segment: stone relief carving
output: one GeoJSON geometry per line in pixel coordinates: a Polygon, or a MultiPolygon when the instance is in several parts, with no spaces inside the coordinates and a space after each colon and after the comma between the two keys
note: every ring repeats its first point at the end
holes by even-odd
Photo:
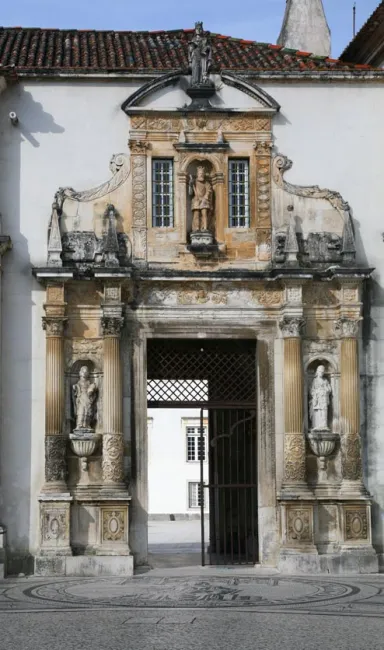
{"type": "Polygon", "coordinates": [[[342,457],[343,479],[351,481],[359,481],[362,477],[361,443],[360,437],[358,433],[354,434],[344,434],[342,441],[342,457]]]}
{"type": "Polygon", "coordinates": [[[123,466],[124,446],[122,434],[103,434],[103,454],[102,463],[103,479],[108,483],[120,483],[124,480],[123,466]]]}
{"type": "Polygon", "coordinates": [[[256,160],[256,174],[257,196],[257,223],[258,227],[271,227],[271,174],[270,143],[257,143],[258,149],[255,149],[257,155],[256,160]],[[260,149],[261,145],[268,145],[268,150],[260,149]]]}
{"type": "Polygon", "coordinates": [[[134,156],[132,163],[132,193],[133,221],[135,226],[146,226],[146,156],[134,156]]]}
{"type": "Polygon", "coordinates": [[[183,305],[206,304],[210,303],[218,305],[221,304],[227,304],[228,297],[225,291],[217,291],[211,290],[203,285],[200,285],[193,289],[182,289],[177,292],[177,303],[183,305]]]}
{"type": "Polygon", "coordinates": [[[107,233],[105,239],[103,248],[105,267],[119,267],[119,262],[118,256],[119,250],[119,245],[117,236],[116,225],[117,212],[114,206],[109,204],[105,213],[108,223],[107,233]]]}
{"type": "Polygon", "coordinates": [[[308,340],[304,340],[303,343],[304,353],[303,351],[305,357],[308,357],[312,355],[318,355],[324,353],[331,355],[334,359],[338,360],[339,346],[339,342],[330,340],[316,340],[312,341],[308,340]]]}
{"type": "Polygon", "coordinates": [[[306,465],[305,442],[303,434],[285,434],[284,447],[284,480],[288,483],[300,483],[305,481],[306,473],[306,465]]]}
{"type": "Polygon", "coordinates": [[[343,287],[343,301],[346,302],[350,303],[357,302],[359,297],[358,295],[358,291],[357,287],[351,288],[347,287],[343,287]]]}
{"type": "Polygon", "coordinates": [[[300,337],[306,321],[300,317],[296,317],[284,316],[282,320],[279,322],[279,326],[282,332],[284,338],[296,338],[300,337]]]}
{"type": "Polygon", "coordinates": [[[212,49],[210,41],[210,32],[204,31],[202,22],[197,22],[195,25],[195,32],[193,37],[189,44],[188,53],[188,60],[192,77],[191,82],[191,86],[197,86],[209,83],[209,74],[212,63],[212,49]]]}
{"type": "Polygon", "coordinates": [[[66,366],[67,370],[71,368],[74,362],[83,359],[88,359],[93,362],[94,366],[99,370],[102,370],[103,345],[102,339],[83,339],[77,338],[75,339],[66,339],[64,342],[64,350],[66,366]]]}
{"type": "Polygon", "coordinates": [[[65,508],[55,507],[50,504],[41,504],[41,532],[43,545],[52,545],[56,546],[68,542],[69,534],[69,508],[65,508]]]}
{"type": "Polygon", "coordinates": [[[273,306],[280,305],[282,302],[283,294],[281,290],[275,290],[269,289],[262,288],[264,289],[257,289],[252,291],[252,295],[254,300],[259,304],[265,306],[273,306]]]}
{"type": "Polygon", "coordinates": [[[306,543],[311,543],[313,539],[312,526],[312,509],[303,507],[301,508],[287,508],[287,533],[288,541],[295,543],[299,542],[306,543]]]}
{"type": "Polygon", "coordinates": [[[102,537],[103,541],[121,542],[125,540],[127,536],[127,516],[126,509],[102,509],[102,537]]]}
{"type": "Polygon", "coordinates": [[[65,481],[67,472],[66,461],[66,448],[67,438],[59,435],[52,435],[50,436],[46,436],[45,441],[45,478],[47,483],[52,482],[60,482],[65,481]]]}
{"type": "Polygon", "coordinates": [[[168,132],[172,131],[178,134],[182,131],[188,132],[199,131],[211,131],[217,133],[220,129],[224,132],[267,132],[271,130],[271,123],[269,118],[239,117],[214,117],[204,112],[198,116],[189,116],[185,118],[154,117],[144,116],[131,116],[131,123],[132,129],[151,131],[161,131],[168,132]]]}
{"type": "Polygon", "coordinates": [[[345,508],[345,536],[346,540],[369,540],[369,532],[367,510],[364,506],[361,508],[345,508]]]}
{"type": "Polygon", "coordinates": [[[295,287],[289,287],[289,285],[286,289],[286,297],[287,303],[294,304],[301,304],[302,300],[302,288],[301,286],[295,287]]]}
{"type": "Polygon", "coordinates": [[[330,383],[324,376],[325,372],[325,368],[323,365],[319,365],[316,370],[316,374],[311,386],[310,393],[310,415],[312,430],[328,430],[328,415],[330,404],[330,400],[332,393],[332,389],[330,383]]]}
{"type": "Polygon", "coordinates": [[[109,168],[112,174],[112,178],[106,182],[92,189],[83,191],[77,191],[69,187],[61,188],[56,192],[55,197],[59,211],[62,211],[65,200],[69,200],[81,202],[93,201],[114,191],[125,182],[129,175],[130,171],[130,159],[126,154],[121,153],[113,155],[110,161],[109,168]]]}
{"type": "Polygon", "coordinates": [[[97,398],[97,385],[90,380],[90,374],[87,366],[81,366],[79,373],[79,380],[72,388],[74,411],[76,419],[76,424],[75,431],[93,431],[93,425],[95,418],[95,413],[97,398]]]}

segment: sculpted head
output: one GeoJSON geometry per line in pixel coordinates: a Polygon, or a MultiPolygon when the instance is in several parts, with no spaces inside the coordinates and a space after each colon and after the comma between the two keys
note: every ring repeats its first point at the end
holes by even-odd
{"type": "Polygon", "coordinates": [[[197,169],[197,180],[202,181],[206,180],[205,179],[205,168],[202,166],[198,166],[197,169]]]}
{"type": "Polygon", "coordinates": [[[324,376],[325,372],[325,367],[323,365],[319,365],[316,371],[316,376],[322,378],[324,376]]]}
{"type": "Polygon", "coordinates": [[[79,377],[82,379],[88,379],[89,377],[89,370],[87,366],[82,366],[80,369],[79,373],[79,377]]]}

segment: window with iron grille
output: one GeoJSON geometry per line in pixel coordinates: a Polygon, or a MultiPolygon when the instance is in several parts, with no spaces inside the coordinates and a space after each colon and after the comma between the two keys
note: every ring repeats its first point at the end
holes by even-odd
{"type": "Polygon", "coordinates": [[[201,484],[197,482],[188,482],[188,508],[196,508],[201,507],[202,501],[202,495],[201,484]]]}
{"type": "Polygon", "coordinates": [[[174,200],[173,191],[173,159],[152,159],[152,225],[155,227],[173,227],[173,204],[174,200]]]}
{"type": "Polygon", "coordinates": [[[203,433],[204,437],[202,441],[200,434],[200,427],[196,426],[186,426],[187,446],[187,461],[191,462],[194,461],[201,461],[201,449],[202,451],[202,460],[205,461],[206,459],[206,427],[203,427],[203,433]]]}
{"type": "Polygon", "coordinates": [[[229,227],[250,227],[249,186],[249,161],[246,159],[233,159],[229,161],[229,227]]]}

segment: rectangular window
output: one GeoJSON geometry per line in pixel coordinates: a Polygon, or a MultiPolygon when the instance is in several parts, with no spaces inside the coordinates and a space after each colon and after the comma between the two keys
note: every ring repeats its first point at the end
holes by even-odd
{"type": "Polygon", "coordinates": [[[250,227],[249,186],[249,161],[246,159],[233,159],[229,161],[229,227],[237,228],[238,227],[250,227]]]}
{"type": "Polygon", "coordinates": [[[188,482],[188,508],[196,508],[201,507],[202,493],[201,487],[200,483],[196,482],[188,482]]]}
{"type": "Polygon", "coordinates": [[[152,159],[152,225],[155,227],[173,227],[173,159],[152,159]]]}
{"type": "Polygon", "coordinates": [[[186,426],[187,442],[187,461],[199,461],[201,458],[201,450],[203,455],[202,461],[206,461],[206,428],[203,429],[204,438],[202,442],[200,435],[200,427],[186,426]]]}

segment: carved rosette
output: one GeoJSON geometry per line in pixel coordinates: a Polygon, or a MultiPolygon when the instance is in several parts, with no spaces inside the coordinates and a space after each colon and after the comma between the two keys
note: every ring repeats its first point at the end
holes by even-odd
{"type": "Polygon", "coordinates": [[[305,482],[306,476],[306,453],[305,440],[302,433],[286,433],[284,441],[284,482],[287,484],[298,484],[305,482]]]}
{"type": "Polygon", "coordinates": [[[103,454],[102,467],[104,484],[119,484],[123,483],[124,477],[123,463],[124,455],[124,446],[122,434],[115,433],[113,434],[104,434],[103,439],[103,454]]]}
{"type": "Polygon", "coordinates": [[[102,316],[102,332],[104,337],[119,337],[124,324],[124,318],[121,316],[102,316]]]}
{"type": "Polygon", "coordinates": [[[278,323],[281,330],[282,334],[284,338],[300,338],[303,329],[305,325],[305,319],[298,317],[284,316],[282,320],[278,323]]]}
{"type": "Polygon", "coordinates": [[[61,483],[65,482],[67,473],[66,458],[66,449],[67,439],[65,436],[57,435],[50,435],[45,437],[45,475],[46,483],[61,483]]]}

